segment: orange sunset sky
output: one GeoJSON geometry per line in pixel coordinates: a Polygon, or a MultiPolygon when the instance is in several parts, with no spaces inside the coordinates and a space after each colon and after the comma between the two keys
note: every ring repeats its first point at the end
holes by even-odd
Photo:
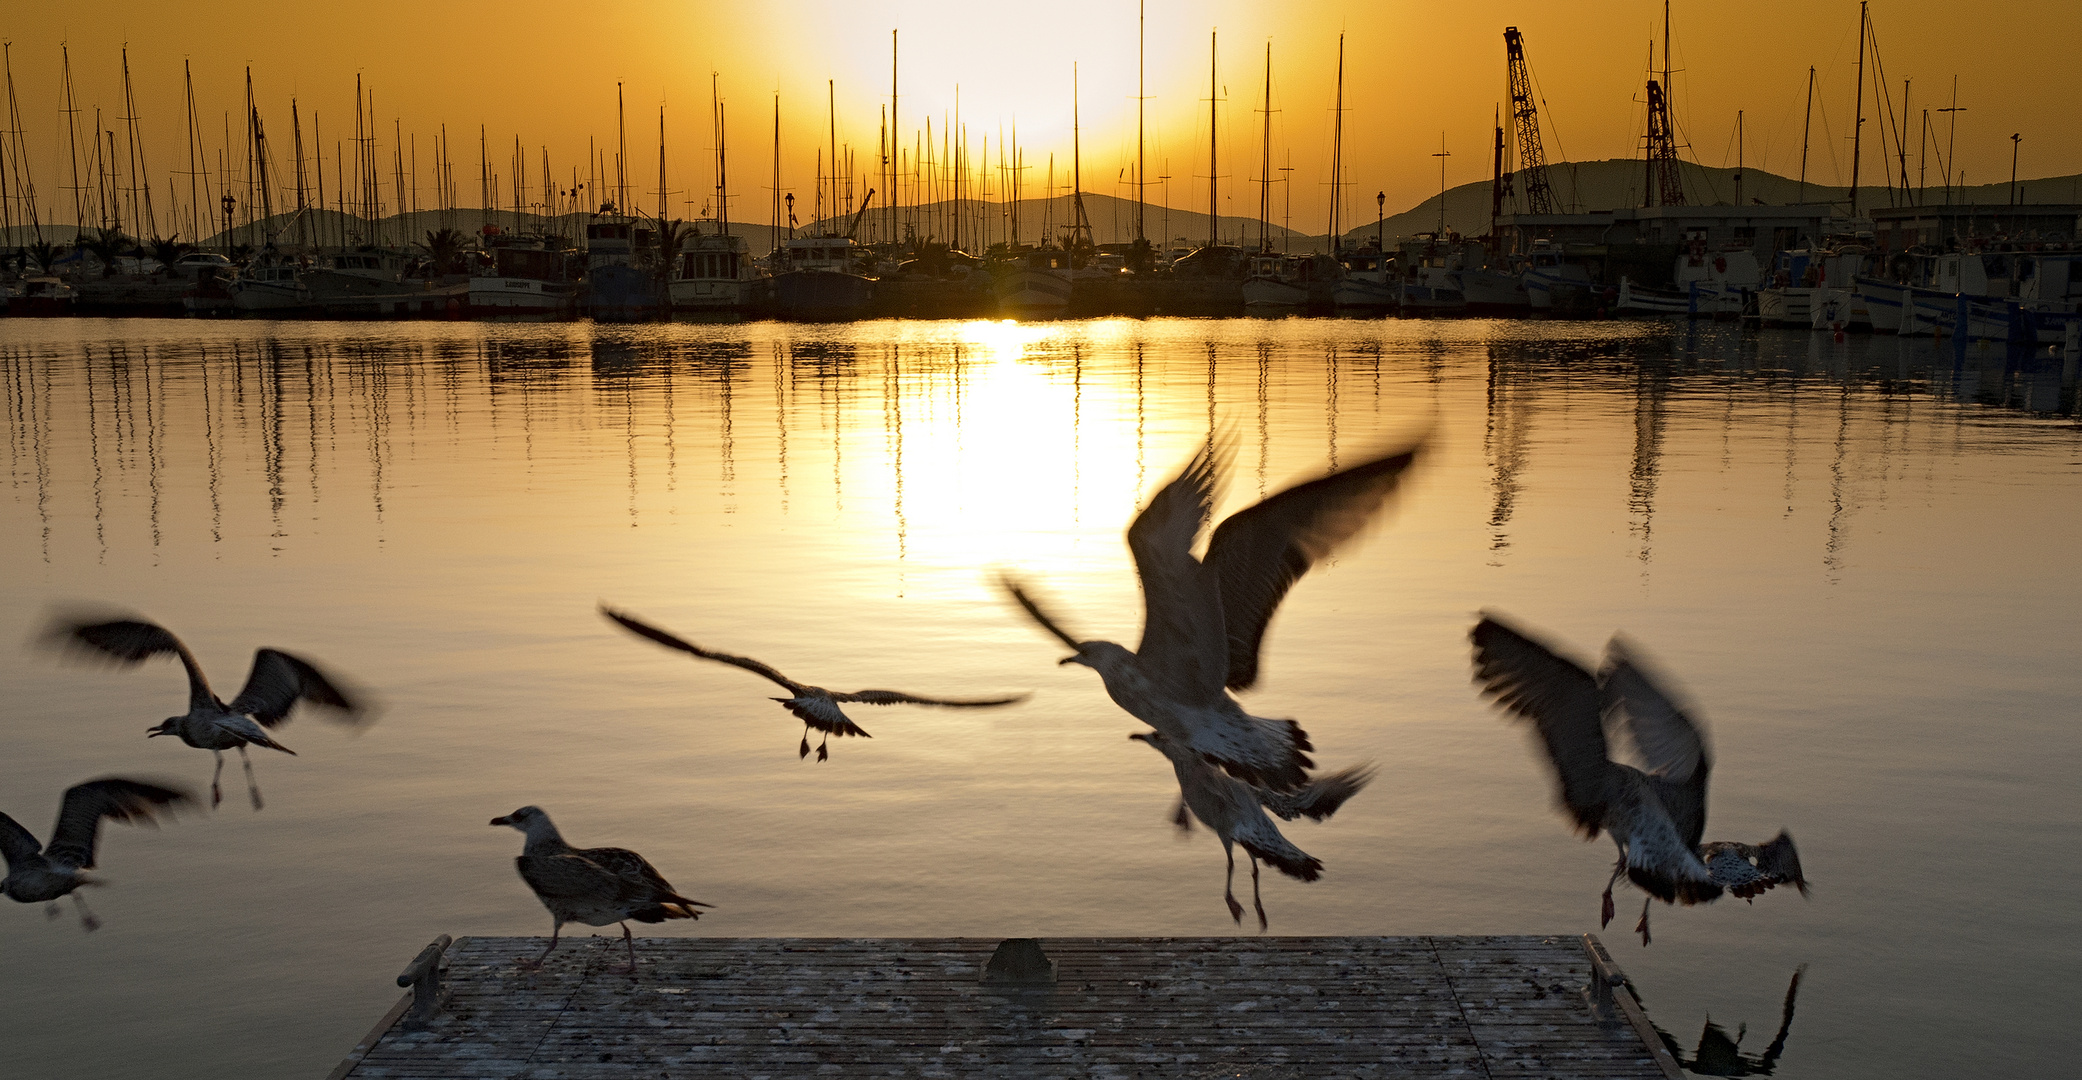
{"type": "MultiPolygon", "coordinates": [[[[126,43],[153,189],[188,191],[182,61],[192,65],[202,137],[212,158],[223,148],[228,110],[236,143],[246,65],[280,166],[291,142],[290,97],[321,126],[327,159],[352,130],[356,74],[374,93],[384,185],[389,189],[393,123],[417,138],[422,207],[432,205],[433,132],[448,124],[462,204],[478,202],[477,127],[486,128],[492,169],[506,176],[517,137],[537,178],[544,147],[560,185],[585,168],[589,136],[613,155],[618,80],[626,93],[631,170],[640,208],[656,210],[658,106],[665,105],[672,214],[698,217],[713,185],[709,102],[712,73],[726,103],[734,219],[766,221],[777,91],[782,113],[781,184],[811,209],[815,153],[827,144],[826,80],[835,85],[837,138],[871,174],[890,85],[890,30],[899,30],[900,138],[908,152],[929,115],[937,138],[959,95],[973,157],[989,138],[991,165],[1015,127],[1027,168],[1022,194],[1041,195],[1052,151],[1060,186],[1070,173],[1073,62],[1080,67],[1084,190],[1131,198],[1136,144],[1137,5],[1131,0],[1062,0],[1039,4],[883,0],[732,2],[279,4],[9,4],[0,32],[9,42],[23,131],[46,220],[70,221],[58,46],[67,42],[84,127],[94,111],[125,140],[118,48],[126,43]]],[[[1541,93],[1549,160],[1638,156],[1650,41],[1661,42],[1662,3],[1149,2],[1146,69],[1149,199],[1192,210],[1207,207],[1209,31],[1220,30],[1222,213],[1256,215],[1266,46],[1272,45],[1273,166],[1291,179],[1293,227],[1318,234],[1325,228],[1338,35],[1345,34],[1345,171],[1352,190],[1347,227],[1372,218],[1377,190],[1393,214],[1436,193],[1442,136],[1449,184],[1488,178],[1494,110],[1505,95],[1503,27],[1520,27],[1541,93]]],[[[1910,79],[1910,174],[1939,184],[1940,161],[1916,154],[1923,109],[1946,106],[1958,78],[1957,160],[1968,184],[2007,181],[2015,131],[2025,178],[2082,172],[2069,67],[2082,7],[2058,0],[2007,0],[1973,8],[1942,0],[1879,0],[1871,5],[1880,58],[1897,114],[1910,79]]],[[[1738,6],[1676,3],[1673,14],[1676,113],[1693,161],[1734,166],[1737,110],[1745,110],[1747,164],[1789,176],[1798,173],[1809,66],[1817,70],[1808,177],[1823,183],[1848,182],[1859,5],[1843,0],[1762,0],[1738,6]]],[[[1864,184],[1883,184],[1875,141],[1885,115],[1868,90],[1864,184]]],[[[1932,114],[1941,149],[1950,120],[1932,114]]]]}

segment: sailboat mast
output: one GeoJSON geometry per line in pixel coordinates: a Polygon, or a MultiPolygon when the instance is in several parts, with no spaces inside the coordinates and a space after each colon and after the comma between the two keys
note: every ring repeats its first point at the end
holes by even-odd
{"type": "Polygon", "coordinates": [[[1735,204],[1738,208],[1744,205],[1743,191],[1744,169],[1744,152],[1743,141],[1744,135],[1743,110],[1738,110],[1737,139],[1738,165],[1735,176],[1735,204]]]}
{"type": "Polygon", "coordinates": [[[67,114],[69,157],[75,206],[76,230],[84,230],[87,217],[86,202],[80,176],[80,160],[77,135],[79,109],[75,100],[69,66],[69,47],[61,42],[61,64],[63,79],[65,108],[61,111],[67,114]]]}
{"type": "Polygon", "coordinates": [[[1862,105],[1864,84],[1863,77],[1868,26],[1867,4],[1861,0],[1860,40],[1857,70],[1858,83],[1854,127],[1854,143],[1850,197],[1850,217],[1856,219],[1858,204],[1858,186],[1862,141],[1862,127],[1864,120],[1862,113],[1862,105]]]}
{"type": "Polygon", "coordinates": [[[618,152],[616,166],[616,204],[617,212],[623,214],[630,213],[627,194],[627,155],[624,99],[622,83],[617,82],[618,152]]]}
{"type": "Polygon", "coordinates": [[[898,185],[900,156],[898,145],[900,128],[898,122],[898,31],[892,28],[892,59],[890,113],[887,168],[888,174],[887,189],[891,196],[886,200],[885,211],[888,224],[888,241],[894,245],[898,239],[898,203],[900,192],[898,185]]]}
{"type": "Polygon", "coordinates": [[[1807,96],[1806,115],[1803,127],[1803,141],[1800,174],[1800,201],[1804,203],[1806,198],[1806,177],[1811,127],[1813,95],[1815,86],[1816,69],[1811,65],[1807,96]]]}
{"type": "Polygon", "coordinates": [[[1210,234],[1209,247],[1217,246],[1219,239],[1217,208],[1217,149],[1216,104],[1218,93],[1216,84],[1217,73],[1216,32],[1210,31],[1210,169],[1209,177],[1210,185],[1210,234]]]}
{"type": "Polygon", "coordinates": [[[1333,256],[1341,252],[1342,242],[1341,218],[1342,166],[1342,114],[1344,50],[1344,34],[1339,39],[1330,186],[1331,191],[1328,232],[1329,245],[1333,256]]]}
{"type": "MultiPolygon", "coordinates": [[[[1146,0],[1138,0],[1138,129],[1136,190],[1137,196],[1135,223],[1137,241],[1146,244],[1145,217],[1146,210],[1145,189],[1145,156],[1144,123],[1145,92],[1144,81],[1144,45],[1146,34],[1146,0]]],[[[1015,169],[1018,159],[1015,154],[1015,169]]]]}
{"type": "Polygon", "coordinates": [[[1259,180],[1261,188],[1260,211],[1260,239],[1259,248],[1261,252],[1269,251],[1270,134],[1271,130],[1270,85],[1271,50],[1269,40],[1266,49],[1264,84],[1263,133],[1261,144],[1261,171],[1259,180]]]}

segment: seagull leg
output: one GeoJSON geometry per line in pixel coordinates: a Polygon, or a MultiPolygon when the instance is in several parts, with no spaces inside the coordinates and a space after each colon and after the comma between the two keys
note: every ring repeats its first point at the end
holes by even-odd
{"type": "Polygon", "coordinates": [[[1260,867],[1255,854],[1250,854],[1255,910],[1260,924],[1261,933],[1268,929],[1268,920],[1259,895],[1259,889],[1260,867]]]}
{"type": "Polygon", "coordinates": [[[1609,924],[1615,913],[1615,906],[1612,894],[1612,887],[1624,873],[1626,866],[1624,855],[1618,861],[1602,896],[1601,915],[1601,930],[1609,924]]]}
{"type": "Polygon", "coordinates": [[[805,724],[803,735],[799,748],[799,758],[806,758],[810,752],[810,746],[807,739],[807,735],[810,728],[805,724]]]}
{"type": "Polygon", "coordinates": [[[1225,880],[1225,902],[1234,921],[1241,924],[1242,907],[1233,895],[1233,873],[1234,869],[1233,854],[1233,848],[1225,837],[1225,854],[1228,860],[1227,878],[1225,880]]]}
{"type": "Polygon", "coordinates": [[[263,800],[257,788],[251,763],[246,747],[242,744],[238,748],[249,790],[249,796],[254,810],[259,812],[263,807],[263,800]]]}
{"type": "Polygon", "coordinates": [[[543,969],[543,960],[556,948],[558,943],[562,919],[554,921],[552,937],[549,944],[539,956],[534,958],[520,957],[516,959],[516,966],[524,971],[537,972],[543,969]]]}
{"type": "Polygon", "coordinates": [[[101,921],[89,910],[82,897],[76,892],[71,895],[80,916],[83,931],[91,932],[97,929],[102,925],[101,921]]]}
{"type": "Polygon", "coordinates": [[[1641,918],[1635,929],[1641,935],[1644,948],[1650,944],[1649,911],[1653,897],[1645,901],[1641,918]]]}
{"type": "Polygon", "coordinates": [[[221,803],[221,797],[220,778],[223,764],[221,750],[213,750],[213,754],[216,760],[216,766],[213,775],[211,790],[212,800],[211,804],[213,809],[221,803]]]}
{"type": "Polygon", "coordinates": [[[830,732],[826,732],[823,738],[817,748],[817,761],[822,762],[828,760],[828,751],[827,746],[830,732]]]}
{"type": "Polygon", "coordinates": [[[633,978],[636,973],[636,960],[633,950],[633,939],[630,930],[625,921],[621,923],[624,933],[625,945],[628,951],[628,961],[626,965],[617,965],[609,969],[610,971],[629,974],[633,978]]]}

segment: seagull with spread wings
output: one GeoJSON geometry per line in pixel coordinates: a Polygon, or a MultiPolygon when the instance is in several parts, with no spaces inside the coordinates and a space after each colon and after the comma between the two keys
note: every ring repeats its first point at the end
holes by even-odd
{"type": "Polygon", "coordinates": [[[1254,906],[1262,932],[1269,924],[1259,891],[1261,859],[1289,876],[1309,883],[1320,878],[1323,863],[1293,845],[1266,814],[1267,809],[1286,822],[1302,816],[1323,822],[1373,778],[1374,769],[1366,764],[1317,778],[1292,792],[1276,792],[1254,787],[1234,778],[1167,738],[1161,731],[1135,732],[1128,738],[1141,741],[1164,754],[1172,764],[1180,787],[1180,801],[1172,820],[1183,831],[1195,817],[1222,841],[1228,861],[1224,900],[1233,919],[1240,925],[1243,908],[1233,895],[1234,845],[1243,845],[1251,864],[1254,906]]]}
{"type": "Polygon", "coordinates": [[[194,655],[175,635],[156,624],[134,618],[89,623],[60,622],[49,633],[53,639],[128,667],[158,655],[176,655],[187,673],[190,700],[188,712],[146,729],[148,736],[175,735],[189,746],[211,750],[217,761],[210,792],[213,808],[221,802],[222,751],[235,748],[242,758],[252,806],[258,811],[263,805],[245,747],[257,745],[295,755],[269,733],[287,721],[299,701],[325,707],[329,716],[351,724],[365,721],[365,710],[309,661],[272,648],[258,648],[244,688],[228,705],[214,694],[194,655]]]}
{"type": "Polygon", "coordinates": [[[994,707],[1025,701],[1027,694],[985,699],[954,699],[932,698],[896,691],[868,689],[843,694],[795,681],[760,661],[704,648],[620,612],[602,606],[602,614],[633,633],[692,656],[733,665],[762,676],[789,691],[790,697],[773,699],[806,724],[798,755],[806,758],[811,749],[807,736],[811,727],[825,733],[816,750],[820,763],[828,758],[827,743],[830,735],[872,737],[840,709],[841,704],[889,705],[904,704],[952,707],[994,707]]]}
{"type": "Polygon", "coordinates": [[[1110,697],[1124,710],[1158,730],[1171,745],[1201,756],[1244,783],[1274,791],[1290,791],[1306,785],[1312,745],[1298,722],[1253,717],[1227,691],[1249,689],[1258,680],[1261,648],[1268,625],[1285,594],[1311,567],[1358,534],[1387,502],[1420,450],[1416,444],[1280,492],[1225,519],[1214,531],[1203,561],[1191,551],[1212,517],[1216,467],[1211,449],[1202,449],[1179,476],[1162,488],[1129,527],[1127,539],[1142,582],[1146,620],[1140,645],[1134,652],[1111,641],[1080,641],[1042,609],[1026,588],[1008,578],[1003,583],[1035,621],[1075,651],[1059,663],[1088,665],[1099,673],[1110,697]]]}
{"type": "Polygon", "coordinates": [[[511,814],[490,820],[490,826],[510,826],[526,835],[523,853],[515,860],[520,875],[554,917],[552,940],[539,957],[517,959],[517,966],[527,970],[541,970],[543,960],[557,947],[561,926],[573,920],[593,927],[621,923],[628,952],[627,974],[635,975],[636,961],[628,918],[651,924],[679,918],[699,919],[698,908],[714,906],[683,897],[643,856],[626,849],[610,847],[577,850],[565,842],[547,814],[538,807],[524,806],[511,814]]]}
{"type": "Polygon", "coordinates": [[[0,812],[0,854],[4,854],[8,874],[0,882],[0,894],[22,903],[46,903],[49,916],[59,916],[58,898],[71,894],[85,931],[95,930],[101,924],[74,890],[104,883],[84,872],[95,867],[100,824],[103,819],[150,825],[177,806],[193,802],[191,794],[178,789],[128,779],[110,778],[81,783],[66,790],[48,844],[41,844],[10,816],[0,812]]]}
{"type": "Polygon", "coordinates": [[[1601,927],[1614,917],[1612,886],[1623,874],[1650,895],[1636,929],[1649,944],[1648,910],[1654,899],[1690,905],[1712,901],[1726,891],[1747,900],[1782,883],[1793,885],[1805,896],[1808,889],[1793,840],[1783,829],[1775,839],[1757,845],[1720,841],[1702,843],[1711,759],[1705,732],[1623,637],[1614,636],[1597,674],[1487,612],[1471,632],[1477,683],[1505,710],[1534,726],[1559,785],[1562,808],[1587,840],[1607,831],[1620,852],[1602,899],[1601,927]],[[1611,760],[1607,735],[1631,746],[1642,767],[1611,760]]]}

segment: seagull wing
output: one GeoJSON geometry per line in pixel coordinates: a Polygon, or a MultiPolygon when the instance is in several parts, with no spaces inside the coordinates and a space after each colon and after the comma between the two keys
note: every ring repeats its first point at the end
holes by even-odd
{"type": "Polygon", "coordinates": [[[1484,692],[1517,718],[1531,722],[1542,739],[1549,764],[1558,780],[1563,806],[1587,838],[1597,836],[1613,799],[1616,766],[1609,760],[1601,717],[1600,689],[1594,677],[1582,665],[1558,655],[1545,645],[1486,613],[1470,634],[1474,647],[1475,678],[1484,692]]]}
{"type": "Polygon", "coordinates": [[[153,824],[174,807],[192,802],[192,796],[182,790],[125,779],[111,778],[82,783],[66,790],[45,856],[51,860],[82,868],[94,867],[100,821],[105,818],[128,823],[153,824]]]}
{"type": "Polygon", "coordinates": [[[1128,529],[1128,542],[1140,576],[1145,603],[1145,626],[1136,654],[1138,669],[1170,699],[1187,705],[1210,705],[1221,701],[1229,657],[1224,640],[1222,600],[1212,573],[1191,552],[1211,513],[1214,478],[1213,455],[1205,449],[1194,457],[1183,472],[1158,492],[1128,529]]]}
{"type": "Polygon", "coordinates": [[[516,865],[521,877],[540,898],[547,902],[560,902],[572,906],[610,907],[623,900],[625,885],[617,874],[578,853],[569,852],[553,855],[522,855],[516,858],[516,865]]]}
{"type": "Polygon", "coordinates": [[[1283,820],[1292,820],[1301,815],[1317,821],[1325,820],[1373,779],[1376,770],[1370,764],[1350,768],[1319,778],[1292,792],[1275,792],[1260,788],[1256,789],[1257,798],[1262,805],[1283,820]]]}
{"type": "Polygon", "coordinates": [[[1079,649],[1080,641],[1064,630],[1056,620],[1042,610],[1038,603],[1020,583],[1008,576],[1002,576],[1000,582],[1028,614],[1042,627],[1074,651],[1079,649]]]}
{"type": "Polygon", "coordinates": [[[176,636],[162,627],[146,621],[126,619],[95,623],[59,624],[52,629],[50,636],[92,649],[107,658],[125,666],[134,665],[155,655],[170,654],[178,657],[186,672],[189,683],[191,708],[215,705],[215,698],[199,665],[190,651],[176,636]]]}
{"type": "Polygon", "coordinates": [[[8,815],[0,812],[0,856],[3,856],[10,872],[14,871],[26,860],[37,856],[41,850],[41,844],[23,827],[8,815]]]}
{"type": "Polygon", "coordinates": [[[333,684],[318,668],[301,658],[270,648],[257,649],[247,682],[238,695],[227,707],[233,713],[252,717],[263,727],[272,728],[283,723],[299,700],[336,709],[351,723],[361,718],[361,707],[333,684]]]}
{"type": "Polygon", "coordinates": [[[1249,688],[1257,680],[1260,646],[1270,620],[1290,587],[1318,561],[1358,534],[1387,501],[1418,454],[1415,445],[1288,489],[1227,518],[1214,532],[1206,559],[1219,581],[1219,597],[1226,628],[1226,685],[1233,689],[1249,688]]]}
{"type": "Polygon", "coordinates": [[[603,606],[600,610],[605,616],[632,632],[671,648],[699,657],[733,665],[762,676],[795,694],[800,694],[807,688],[783,675],[775,669],[754,659],[708,650],[634,618],[603,606]]]}
{"type": "Polygon", "coordinates": [[[669,912],[699,918],[693,908],[714,906],[680,896],[672,885],[642,856],[628,849],[612,848],[584,849],[576,853],[616,875],[623,887],[626,895],[635,900],[660,904],[669,912]]]}
{"type": "Polygon", "coordinates": [[[891,690],[867,689],[848,694],[834,693],[830,695],[835,702],[879,705],[911,704],[956,707],[989,707],[1013,704],[1027,699],[1031,695],[1024,693],[1006,697],[982,699],[948,699],[924,697],[891,690]]]}
{"type": "Polygon", "coordinates": [[[1676,826],[1686,848],[1696,850],[1703,835],[1711,757],[1703,729],[1665,688],[1669,680],[1657,678],[1654,670],[1623,637],[1615,636],[1608,645],[1605,663],[1599,675],[1607,724],[1623,732],[1639,758],[1650,786],[1676,826]]]}

